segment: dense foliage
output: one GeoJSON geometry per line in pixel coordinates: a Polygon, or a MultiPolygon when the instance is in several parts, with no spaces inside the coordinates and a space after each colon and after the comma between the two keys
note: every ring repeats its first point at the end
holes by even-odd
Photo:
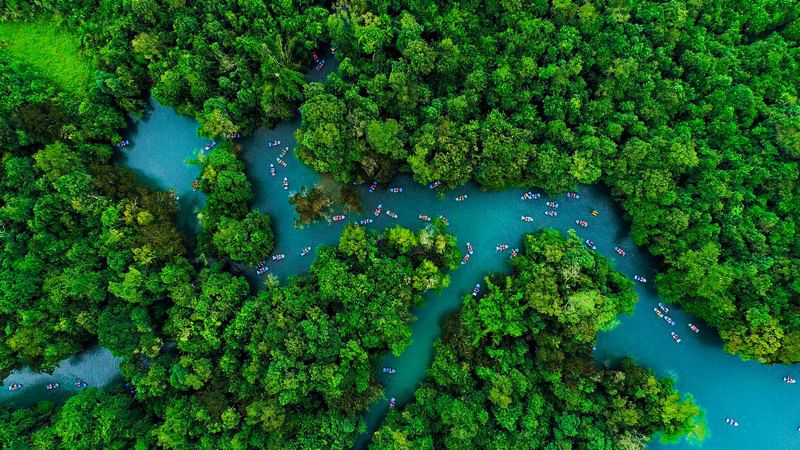
{"type": "Polygon", "coordinates": [[[390,351],[398,355],[410,342],[411,309],[422,301],[422,291],[444,288],[450,280],[438,267],[456,267],[460,256],[453,237],[432,226],[415,233],[401,228],[388,229],[380,239],[353,224],[344,230],[338,247],[320,247],[309,274],[291,278],[284,286],[271,279],[266,289],[251,297],[247,282],[214,264],[201,270],[195,280],[174,279],[173,301],[163,335],[172,343],[145,365],[123,364],[123,371],[133,379],[141,403],[130,401],[126,393],[101,393],[90,389],[73,398],[59,411],[45,404],[22,412],[0,411],[0,436],[11,436],[7,442],[29,443],[42,448],[55,437],[76,445],[121,448],[136,442],[170,448],[327,448],[351,448],[357,436],[366,429],[360,412],[382,394],[376,376],[377,361],[390,351]],[[121,417],[109,429],[106,422],[116,414],[121,417]],[[71,424],[82,411],[83,418],[71,424]]]}
{"type": "Polygon", "coordinates": [[[325,36],[325,24],[328,14],[323,2],[275,2],[219,0],[188,1],[172,0],[161,2],[154,0],[110,1],[88,0],[49,0],[38,2],[4,2],[4,17],[12,19],[24,18],[45,12],[59,14],[83,40],[85,49],[99,64],[98,88],[114,97],[128,112],[137,113],[143,107],[142,98],[150,84],[155,99],[185,115],[195,116],[201,124],[201,133],[210,137],[226,136],[235,132],[248,132],[265,123],[273,123],[293,116],[302,97],[304,63],[310,62],[310,54],[325,36]]]}
{"type": "Polygon", "coordinates": [[[435,357],[428,371],[428,379],[415,394],[415,400],[399,412],[391,412],[382,428],[375,433],[372,447],[381,449],[416,448],[569,448],[590,449],[613,448],[628,449],[641,448],[657,430],[667,442],[693,431],[702,432],[702,425],[697,425],[699,410],[690,397],[683,398],[673,390],[673,380],[656,378],[648,371],[629,360],[617,369],[596,369],[591,352],[597,331],[612,328],[619,313],[632,311],[635,296],[631,282],[613,270],[605,259],[586,249],[576,237],[565,239],[556,231],[546,230],[524,238],[525,254],[513,260],[514,274],[488,277],[488,293],[482,297],[465,296],[462,311],[446,320],[444,338],[435,344],[435,357]]]}
{"type": "Polygon", "coordinates": [[[199,214],[202,235],[199,240],[200,247],[209,256],[229,258],[233,261],[253,265],[267,258],[273,248],[274,238],[269,217],[261,212],[249,209],[248,203],[252,197],[251,185],[244,172],[245,166],[237,157],[240,147],[227,142],[220,145],[207,155],[201,153],[195,162],[202,166],[198,182],[200,188],[207,196],[205,208],[199,214]]]}
{"type": "Polygon", "coordinates": [[[348,4],[328,20],[332,40],[344,58],[337,74],[306,89],[302,128],[297,132],[299,156],[316,171],[327,172],[345,182],[383,179],[399,171],[410,171],[421,184],[441,180],[449,188],[473,179],[489,189],[536,185],[554,193],[584,183],[606,182],[630,215],[633,238],[663,258],[667,271],[658,281],[665,296],[718,327],[729,351],[764,362],[800,362],[800,254],[798,250],[800,127],[798,44],[800,37],[800,11],[793,2],[720,0],[704,1],[496,1],[392,2],[375,0],[348,4]]]}
{"type": "Polygon", "coordinates": [[[124,123],[118,111],[103,104],[101,95],[91,91],[80,99],[58,93],[49,84],[0,52],[0,84],[6,89],[0,103],[0,140],[4,149],[0,163],[0,319],[0,375],[22,365],[50,367],[63,358],[78,353],[89,339],[97,338],[116,353],[132,357],[156,354],[162,344],[157,335],[165,317],[169,293],[162,278],[167,271],[191,271],[185,259],[182,238],[171,225],[177,209],[168,194],[153,192],[135,184],[133,174],[109,164],[112,150],[108,145],[94,144],[89,139],[109,140],[115,133],[114,127],[124,123]]]}

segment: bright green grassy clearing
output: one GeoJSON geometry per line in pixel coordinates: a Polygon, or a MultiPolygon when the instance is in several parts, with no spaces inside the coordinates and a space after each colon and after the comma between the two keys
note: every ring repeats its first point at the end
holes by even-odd
{"type": "Polygon", "coordinates": [[[79,38],[61,27],[46,19],[40,19],[33,21],[0,22],[0,47],[5,49],[18,59],[58,84],[62,89],[76,95],[85,95],[93,77],[94,67],[91,61],[82,54],[79,49],[79,38]]]}

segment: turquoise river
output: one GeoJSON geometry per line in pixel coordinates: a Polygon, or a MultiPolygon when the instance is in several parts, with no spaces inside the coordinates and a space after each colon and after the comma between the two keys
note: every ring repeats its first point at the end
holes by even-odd
{"type": "MultiPolygon", "coordinates": [[[[449,232],[457,236],[461,246],[470,241],[475,251],[468,263],[451,272],[451,285],[440,292],[427,293],[425,304],[414,311],[413,344],[399,357],[388,355],[380,364],[397,369],[396,375],[376,374],[385,387],[385,396],[365,412],[369,431],[358,444],[362,447],[388,411],[388,399],[395,396],[399,408],[412,399],[432,357],[433,343],[440,333],[438,322],[444,315],[458,308],[463,297],[489,273],[509,271],[508,252],[495,252],[499,243],[519,247],[523,234],[547,227],[566,232],[575,229],[580,238],[592,240],[601,254],[614,261],[616,268],[631,277],[637,273],[653,280],[658,270],[657,261],[632,243],[623,211],[613,202],[607,190],[600,186],[581,186],[579,199],[569,199],[563,195],[532,200],[520,200],[523,190],[486,193],[473,184],[442,193],[423,187],[407,177],[400,177],[372,193],[362,185],[363,214],[347,217],[346,223],[366,217],[376,219],[370,226],[377,229],[398,225],[413,228],[424,226],[418,215],[445,216],[450,221],[449,232]],[[545,217],[545,202],[551,200],[560,204],[557,217],[545,217]],[[404,188],[402,194],[387,193],[388,186],[404,188]],[[385,213],[376,218],[372,212],[381,203],[385,213]],[[614,245],[626,249],[624,258],[613,252],[614,245]],[[576,226],[577,218],[590,222],[586,229],[576,226]],[[395,220],[385,214],[387,208],[399,214],[395,220]],[[522,215],[534,217],[532,223],[519,220],[522,215]],[[467,201],[455,202],[455,196],[468,195],[467,201]],[[591,208],[599,211],[597,218],[590,214],[591,208]]],[[[717,333],[671,304],[669,314],[677,323],[671,327],[652,311],[660,300],[653,283],[636,285],[639,300],[632,316],[621,317],[619,326],[598,336],[596,364],[612,366],[627,356],[654,370],[657,375],[674,378],[681,393],[691,393],[707,415],[709,433],[702,446],[711,449],[800,449],[800,409],[800,386],[783,383],[782,376],[800,377],[800,366],[766,366],[725,353],[717,333]],[[725,417],[734,418],[741,425],[736,429],[725,424],[725,417]],[[695,335],[688,327],[689,322],[699,325],[701,332],[695,335]],[[674,343],[669,331],[677,331],[683,342],[674,343]]],[[[312,187],[320,177],[288,153],[286,169],[276,164],[277,176],[271,177],[269,167],[283,147],[295,148],[294,132],[299,125],[299,117],[272,129],[262,129],[240,142],[254,194],[251,206],[271,215],[276,236],[275,253],[286,253],[286,259],[270,265],[270,272],[282,278],[308,270],[315,253],[300,257],[301,248],[336,243],[344,223],[316,223],[301,229],[295,227],[295,213],[287,198],[303,186],[312,187]],[[282,140],[280,147],[267,147],[267,141],[282,140]],[[283,176],[289,179],[289,190],[282,189],[283,176]]],[[[133,169],[148,186],[177,190],[181,210],[178,226],[192,238],[197,228],[195,211],[205,200],[189,186],[199,168],[185,163],[207,142],[196,135],[197,123],[155,103],[146,115],[130,127],[127,137],[132,143],[119,158],[119,163],[133,169]]],[[[19,371],[4,379],[4,386],[17,381],[27,387],[18,393],[0,389],[0,398],[24,406],[45,398],[62,400],[76,391],[70,387],[76,378],[95,386],[119,385],[117,361],[107,350],[97,347],[66,361],[51,375],[19,371]],[[44,385],[56,379],[68,387],[58,394],[45,392],[44,385]]],[[[693,448],[688,442],[666,445],[654,441],[647,448],[693,448]]],[[[328,69],[311,75],[312,81],[320,80],[328,69]]]]}

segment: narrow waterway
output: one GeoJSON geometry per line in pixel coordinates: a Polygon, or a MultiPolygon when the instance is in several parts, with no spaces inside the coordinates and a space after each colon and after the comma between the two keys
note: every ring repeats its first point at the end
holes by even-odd
{"type": "MultiPolygon", "coordinates": [[[[614,204],[605,188],[599,186],[581,187],[579,199],[567,199],[564,195],[533,200],[519,200],[523,191],[483,192],[474,184],[441,194],[401,176],[390,185],[404,188],[402,193],[392,194],[383,187],[372,194],[362,185],[363,214],[348,217],[346,223],[366,217],[376,220],[369,227],[377,229],[398,225],[416,229],[426,224],[417,218],[421,213],[433,217],[443,214],[450,222],[449,232],[457,236],[461,246],[470,241],[475,251],[469,262],[451,273],[451,285],[444,291],[426,293],[426,303],[414,311],[413,344],[399,357],[387,356],[380,365],[394,367],[398,373],[388,376],[376,372],[385,387],[385,398],[375,403],[365,415],[370,431],[361,441],[363,445],[388,411],[387,398],[396,397],[399,409],[412,399],[431,359],[434,340],[439,336],[439,319],[458,308],[462,299],[490,272],[508,272],[508,252],[495,252],[499,243],[519,247],[523,234],[547,227],[564,232],[576,228],[578,236],[592,240],[601,254],[615,262],[615,267],[629,276],[639,274],[654,280],[657,262],[632,244],[622,211],[614,204]],[[559,202],[558,217],[545,217],[546,201],[559,202]],[[628,256],[620,257],[613,250],[614,245],[625,249],[628,256]],[[378,204],[383,204],[383,214],[375,218],[372,213],[378,204]],[[399,214],[396,220],[385,215],[387,208],[399,214]],[[581,229],[574,221],[584,219],[590,226],[581,229]],[[455,202],[457,195],[468,195],[467,201],[455,202]],[[522,215],[532,216],[533,222],[520,221],[522,215]],[[590,214],[591,208],[599,211],[597,218],[590,214]]],[[[782,383],[782,376],[800,377],[799,366],[765,366],[724,353],[717,334],[671,305],[669,314],[677,324],[672,327],[655,315],[652,308],[660,301],[653,284],[636,284],[639,297],[633,316],[620,317],[620,326],[598,337],[596,359],[598,365],[611,365],[628,356],[653,369],[657,375],[675,377],[679,391],[693,394],[697,403],[707,411],[710,432],[703,447],[717,449],[800,449],[800,412],[794,407],[800,403],[800,386],[782,383]],[[723,421],[729,416],[741,424],[735,429],[723,421]],[[703,330],[697,335],[687,328],[690,321],[703,330]],[[675,343],[669,333],[674,330],[683,341],[675,343]]],[[[315,253],[300,257],[301,248],[336,243],[344,223],[316,223],[301,229],[295,228],[295,213],[287,198],[303,186],[310,187],[320,178],[289,153],[285,158],[286,169],[276,164],[277,176],[270,176],[269,167],[284,146],[295,148],[294,134],[300,119],[295,119],[270,130],[262,129],[241,142],[245,149],[243,156],[255,196],[251,206],[270,214],[276,235],[275,253],[286,253],[285,260],[271,264],[270,272],[282,278],[308,270],[315,253]],[[267,141],[282,140],[280,147],[267,147],[267,141]],[[289,178],[289,190],[283,190],[282,177],[289,178]]],[[[179,222],[183,231],[196,230],[195,208],[203,204],[203,198],[189,187],[199,168],[183,163],[206,143],[196,135],[196,123],[154,103],[152,111],[130,131],[131,144],[120,161],[140,174],[152,187],[176,189],[180,197],[181,213],[179,222]]],[[[685,441],[675,445],[649,444],[649,448],[692,448],[685,441]]],[[[320,80],[328,69],[311,75],[320,80]]],[[[13,375],[3,383],[19,382],[13,375]]]]}

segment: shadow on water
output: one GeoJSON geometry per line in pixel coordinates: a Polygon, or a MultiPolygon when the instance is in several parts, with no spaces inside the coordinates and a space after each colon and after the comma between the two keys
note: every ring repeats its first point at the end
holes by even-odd
{"type": "MultiPolygon", "coordinates": [[[[467,264],[450,273],[451,285],[442,291],[425,293],[425,304],[413,310],[416,320],[412,325],[413,343],[399,356],[387,355],[380,365],[396,368],[397,374],[384,376],[376,366],[376,375],[385,388],[384,398],[373,404],[365,414],[369,432],[359,439],[359,446],[365,445],[388,411],[387,399],[395,396],[399,411],[409,401],[426,374],[435,339],[440,336],[439,320],[460,306],[462,298],[489,273],[508,273],[508,252],[495,252],[496,245],[503,243],[519,248],[523,234],[547,227],[566,233],[575,228],[580,238],[593,240],[599,253],[615,262],[615,268],[631,277],[638,273],[653,281],[660,261],[634,246],[620,206],[612,201],[608,188],[600,186],[581,186],[579,199],[567,199],[564,195],[531,201],[520,200],[521,191],[483,192],[474,183],[440,195],[404,176],[391,181],[391,186],[403,187],[403,194],[388,193],[385,186],[371,194],[365,186],[359,186],[365,213],[347,216],[347,222],[368,216],[376,221],[369,227],[379,229],[399,225],[414,229],[426,225],[416,217],[445,215],[451,224],[448,231],[457,236],[461,246],[470,241],[476,252],[467,264]],[[560,203],[557,218],[543,215],[548,199],[560,203]],[[614,245],[624,248],[628,254],[621,258],[613,250],[614,245]],[[385,213],[376,218],[371,213],[381,203],[385,213]],[[576,218],[589,221],[589,228],[578,228],[576,218]],[[468,194],[467,202],[454,202],[454,196],[468,194]],[[398,220],[385,215],[387,208],[397,212],[398,220]],[[533,222],[520,221],[522,215],[532,216],[533,222]],[[597,218],[590,214],[591,208],[599,211],[597,218]]],[[[722,351],[720,339],[715,332],[670,304],[670,316],[677,322],[673,327],[657,317],[652,309],[661,301],[652,282],[635,286],[639,299],[632,316],[621,316],[618,328],[598,335],[596,358],[598,366],[618,364],[621,358],[629,357],[654,370],[657,375],[674,377],[679,391],[690,392],[707,413],[710,434],[703,446],[716,449],[800,449],[800,411],[800,388],[781,382],[782,376],[800,376],[797,366],[765,366],[752,361],[745,362],[722,351]],[[742,426],[733,429],[723,422],[726,417],[735,418],[742,426]],[[703,330],[697,335],[687,328],[690,321],[703,330]],[[674,342],[669,331],[678,333],[683,342],[674,342]]],[[[252,206],[270,215],[276,236],[274,253],[286,253],[286,259],[270,265],[270,273],[282,278],[307,271],[315,255],[299,256],[301,248],[336,243],[344,223],[317,222],[301,229],[295,227],[295,213],[287,198],[303,186],[312,187],[320,177],[296,159],[292,150],[286,156],[287,168],[276,166],[276,177],[270,175],[269,167],[283,147],[295,148],[294,132],[300,123],[297,117],[270,130],[261,128],[252,136],[242,140],[244,160],[254,193],[252,206]],[[275,139],[283,141],[281,146],[270,148],[265,143],[275,139]],[[289,178],[289,190],[283,190],[282,177],[289,178]]],[[[193,120],[178,116],[174,111],[154,104],[154,109],[133,128],[129,138],[132,144],[121,162],[161,189],[175,188],[191,207],[181,205],[180,224],[197,225],[191,208],[203,204],[202,196],[191,191],[190,185],[198,169],[183,162],[206,142],[196,135],[197,124],[193,120]]],[[[677,449],[692,448],[686,441],[671,445],[652,443],[647,447],[677,449]]],[[[334,68],[330,65],[320,73],[310,73],[318,81],[334,68]]],[[[247,277],[257,280],[251,270],[247,277]]]]}

